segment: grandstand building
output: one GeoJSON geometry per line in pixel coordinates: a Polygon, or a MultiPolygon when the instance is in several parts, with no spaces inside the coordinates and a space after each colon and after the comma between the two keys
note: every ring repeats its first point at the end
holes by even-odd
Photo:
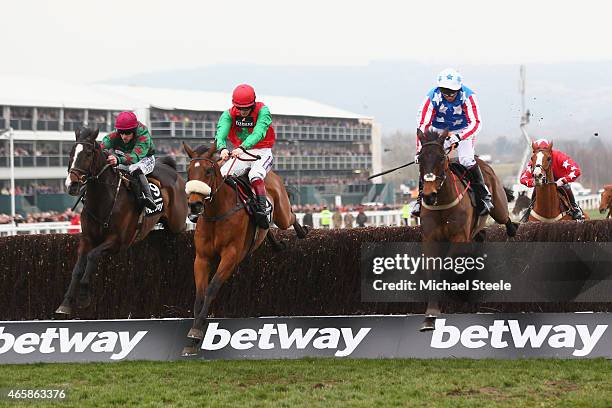
{"type": "MultiPolygon", "coordinates": [[[[214,137],[218,116],[231,105],[229,92],[223,93],[107,85],[72,85],[46,80],[15,77],[0,78],[0,129],[13,128],[15,179],[18,212],[64,210],[75,201],[63,192],[70,151],[74,141],[74,130],[83,125],[100,129],[101,137],[112,129],[115,117],[121,110],[133,110],[150,129],[155,143],[157,156],[175,155],[180,171],[185,171],[188,162],[180,144],[184,141],[193,146],[211,143],[214,137]]],[[[380,130],[371,118],[300,98],[261,95],[257,98],[270,107],[277,139],[274,151],[275,161],[272,169],[282,176],[294,195],[293,204],[333,204],[340,200],[345,204],[357,204],[363,202],[387,202],[393,195],[391,186],[371,184],[366,178],[381,169],[380,130]]],[[[9,193],[10,179],[9,140],[0,140],[0,214],[10,208],[9,193]]]]}

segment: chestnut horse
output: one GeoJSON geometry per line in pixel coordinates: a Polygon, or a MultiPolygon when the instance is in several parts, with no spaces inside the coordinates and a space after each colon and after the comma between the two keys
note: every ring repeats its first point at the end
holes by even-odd
{"type": "MultiPolygon", "coordinates": [[[[417,134],[422,146],[419,156],[420,174],[423,179],[423,200],[420,218],[422,230],[423,249],[427,253],[432,246],[427,247],[427,243],[464,243],[485,239],[483,230],[488,216],[480,216],[472,204],[466,189],[450,168],[449,152],[444,150],[444,142],[448,136],[448,129],[440,134],[434,131],[428,131],[425,135],[418,129],[417,134]]],[[[511,191],[503,186],[489,165],[477,158],[477,162],[483,174],[485,182],[491,193],[494,206],[490,214],[497,223],[505,225],[507,235],[511,237],[515,236],[518,224],[512,222],[509,215],[508,202],[513,199],[511,191]]],[[[438,300],[430,297],[427,307],[426,316],[420,331],[434,330],[435,319],[440,313],[438,300]]]]}
{"type": "Polygon", "coordinates": [[[601,202],[599,207],[599,211],[602,215],[607,208],[608,212],[606,218],[612,218],[612,184],[609,185],[605,185],[601,195],[601,202]]]}
{"type": "MultiPolygon", "coordinates": [[[[533,163],[533,174],[535,185],[534,189],[535,199],[530,212],[528,221],[550,223],[562,220],[572,220],[573,218],[570,213],[571,206],[568,198],[564,192],[556,185],[553,174],[552,163],[552,141],[549,146],[544,148],[539,147],[534,143],[532,145],[533,153],[531,159],[531,163],[533,163]]],[[[588,219],[588,215],[585,213],[583,218],[588,219]]]]}
{"type": "MultiPolygon", "coordinates": [[[[215,298],[221,286],[231,275],[248,255],[258,248],[266,237],[274,246],[279,247],[269,229],[263,230],[254,225],[239,198],[237,190],[225,182],[225,178],[221,174],[219,163],[213,156],[216,151],[214,143],[209,149],[202,145],[194,150],[184,143],[184,148],[191,161],[188,168],[188,180],[186,188],[191,215],[199,215],[194,236],[196,256],[194,264],[194,274],[196,293],[193,325],[188,334],[189,343],[182,352],[183,356],[197,355],[197,346],[204,336],[203,329],[211,303],[215,298]],[[214,274],[212,278],[209,284],[209,277],[214,274]]],[[[264,180],[269,199],[273,206],[272,219],[277,227],[284,230],[293,226],[299,239],[304,238],[308,231],[299,224],[292,210],[286,190],[280,177],[270,170],[264,180]]]]}
{"type": "Polygon", "coordinates": [[[186,230],[187,202],[184,192],[185,183],[183,178],[177,174],[175,161],[169,157],[158,160],[154,171],[170,176],[162,178],[164,183],[156,179],[148,179],[157,185],[163,199],[163,209],[161,213],[144,217],[143,210],[134,194],[128,189],[129,181],[121,171],[107,164],[106,156],[96,138],[99,133],[98,129],[80,128],[75,131],[76,141],[71,151],[66,186],[70,195],[77,196],[84,190],[84,205],[81,217],[82,232],[80,236],[78,251],[78,259],[72,273],[71,281],[64,298],[56,313],[70,316],[78,288],[77,308],[87,307],[91,301],[89,290],[89,277],[95,269],[97,260],[104,255],[117,252],[145,238],[157,223],[161,221],[171,233],[178,233],[186,230]]]}

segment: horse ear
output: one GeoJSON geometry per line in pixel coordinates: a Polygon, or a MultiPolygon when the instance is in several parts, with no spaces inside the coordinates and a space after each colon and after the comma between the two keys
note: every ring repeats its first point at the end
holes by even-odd
{"type": "Polygon", "coordinates": [[[206,156],[210,158],[216,153],[217,149],[216,145],[216,141],[213,141],[212,145],[211,146],[208,151],[207,150],[206,156]]]}
{"type": "Polygon", "coordinates": [[[438,139],[440,143],[441,142],[444,142],[447,138],[449,134],[449,131],[447,127],[440,135],[438,139]]]}
{"type": "Polygon", "coordinates": [[[187,143],[183,142],[183,148],[186,153],[187,154],[189,158],[193,158],[194,154],[194,152],[191,148],[187,143]]]}
{"type": "Polygon", "coordinates": [[[420,128],[417,128],[417,137],[421,143],[422,145],[424,141],[423,138],[424,140],[424,135],[422,131],[421,132],[420,128]]]}
{"type": "Polygon", "coordinates": [[[547,150],[552,151],[553,145],[553,141],[551,140],[549,145],[549,149],[547,150]]]}
{"type": "Polygon", "coordinates": [[[78,129],[75,129],[75,140],[77,140],[78,141],[80,137],[80,128],[76,128],[78,129]]]}
{"type": "Polygon", "coordinates": [[[91,140],[94,141],[96,140],[99,134],[99,128],[96,128],[91,134],[91,140]]]}

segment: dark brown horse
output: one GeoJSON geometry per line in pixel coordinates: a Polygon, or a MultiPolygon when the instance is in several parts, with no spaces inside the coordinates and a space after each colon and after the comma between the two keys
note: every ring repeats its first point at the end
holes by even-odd
{"type": "Polygon", "coordinates": [[[183,178],[177,174],[173,158],[163,158],[157,162],[153,175],[159,174],[159,179],[148,179],[157,185],[163,198],[163,210],[158,214],[144,217],[143,210],[136,197],[130,189],[128,179],[124,173],[106,163],[106,156],[96,139],[100,131],[84,128],[75,130],[76,140],[71,152],[66,184],[69,194],[75,196],[85,188],[84,205],[81,217],[82,233],[80,237],[77,262],[73,270],[71,281],[62,303],[55,312],[59,314],[71,315],[78,289],[77,307],[86,307],[90,304],[89,278],[96,267],[97,260],[104,255],[116,252],[131,245],[135,242],[144,239],[158,222],[164,223],[167,230],[177,233],[185,230],[188,209],[184,189],[185,183],[183,178]]]}
{"type": "Polygon", "coordinates": [[[609,185],[605,185],[601,195],[601,200],[599,208],[599,211],[602,215],[607,209],[608,211],[606,218],[612,218],[612,184],[609,185]]]}
{"type": "MultiPolygon", "coordinates": [[[[534,143],[532,145],[533,153],[531,159],[531,163],[533,163],[533,174],[535,185],[534,189],[535,201],[529,215],[528,221],[549,223],[564,220],[572,220],[570,200],[565,191],[557,186],[554,179],[552,161],[553,161],[552,150],[553,145],[552,142],[546,147],[541,147],[534,143]]],[[[588,216],[585,212],[584,217],[588,220],[588,216]]]]}
{"type": "MultiPolygon", "coordinates": [[[[422,146],[419,156],[420,172],[423,182],[423,200],[420,219],[423,233],[423,248],[427,256],[428,247],[427,243],[463,243],[485,239],[481,232],[485,225],[488,216],[479,216],[477,211],[472,204],[465,188],[450,168],[449,154],[444,148],[444,142],[448,136],[448,130],[441,134],[431,131],[424,134],[418,129],[417,134],[422,146]]],[[[502,185],[491,167],[481,160],[477,159],[487,185],[491,193],[494,207],[490,214],[495,221],[506,226],[507,235],[512,237],[516,234],[517,224],[510,220],[508,208],[508,201],[512,200],[512,193],[502,185]]],[[[438,301],[430,298],[427,308],[426,317],[421,330],[433,330],[436,317],[440,314],[438,301]]]]}
{"type": "MultiPolygon", "coordinates": [[[[186,189],[191,214],[199,215],[195,233],[195,242],[196,256],[194,264],[194,275],[196,290],[196,297],[194,305],[194,321],[188,336],[191,340],[181,355],[186,356],[197,354],[197,345],[203,338],[203,329],[211,303],[216,296],[221,286],[237,268],[244,258],[258,248],[266,237],[274,245],[279,247],[270,230],[262,230],[254,225],[239,199],[236,189],[227,184],[221,173],[219,164],[213,156],[216,150],[215,144],[209,148],[201,146],[194,150],[184,143],[184,148],[191,161],[188,170],[188,181],[186,189]]],[[[277,227],[283,230],[293,226],[299,238],[304,238],[308,231],[299,224],[292,210],[282,179],[271,170],[264,180],[269,200],[273,205],[272,220],[277,227]]]]}

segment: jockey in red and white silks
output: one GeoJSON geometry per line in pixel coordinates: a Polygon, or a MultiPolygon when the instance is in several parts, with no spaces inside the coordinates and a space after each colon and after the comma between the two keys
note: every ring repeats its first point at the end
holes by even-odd
{"type": "MultiPolygon", "coordinates": [[[[551,149],[552,159],[552,170],[554,181],[559,188],[563,188],[569,197],[571,206],[570,213],[574,219],[585,219],[581,209],[577,204],[574,196],[569,184],[577,179],[581,174],[581,170],[578,164],[568,155],[558,150],[551,149]]],[[[528,187],[535,187],[534,173],[535,169],[538,165],[538,160],[542,160],[543,155],[540,152],[540,156],[536,155],[536,163],[529,162],[527,166],[520,176],[520,183],[528,187]]],[[[532,143],[535,149],[547,149],[552,147],[552,142],[546,139],[539,139],[532,143]]],[[[528,221],[530,207],[521,220],[528,221]]],[[[535,198],[535,191],[532,200],[532,205],[535,198]]]]}
{"type": "MultiPolygon", "coordinates": [[[[581,174],[581,170],[579,166],[570,156],[558,150],[552,149],[552,169],[554,180],[558,186],[562,186],[576,180],[581,174]]],[[[534,164],[530,162],[520,176],[520,183],[528,187],[534,187],[535,185],[533,174],[534,164]]],[[[545,139],[539,139],[533,143],[536,148],[548,148],[551,146],[551,142],[545,139]]]]}

